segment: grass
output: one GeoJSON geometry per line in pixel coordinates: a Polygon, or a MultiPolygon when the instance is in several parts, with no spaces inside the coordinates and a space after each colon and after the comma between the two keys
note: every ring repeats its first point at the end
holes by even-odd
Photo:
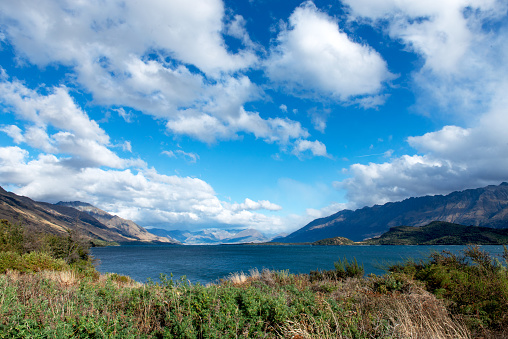
{"type": "Polygon", "coordinates": [[[470,247],[461,254],[457,255],[448,252],[434,253],[428,261],[414,262],[410,261],[391,267],[390,271],[397,274],[403,273],[415,280],[423,282],[426,289],[444,301],[451,313],[462,317],[469,328],[480,335],[487,336],[491,333],[497,333],[498,337],[508,337],[508,249],[504,247],[504,253],[502,257],[504,264],[498,258],[491,258],[490,255],[476,247],[470,247]]]}
{"type": "Polygon", "coordinates": [[[447,252],[433,254],[427,261],[408,261],[391,267],[389,272],[382,276],[371,275],[365,278],[363,268],[357,261],[337,260],[334,270],[295,275],[286,271],[254,270],[231,274],[227,279],[205,286],[191,283],[184,278],[177,280],[162,274],[158,282],[138,283],[128,277],[116,274],[100,275],[92,265],[86,249],[75,235],[58,238],[47,238],[27,251],[26,238],[17,226],[2,224],[0,228],[0,306],[0,338],[259,338],[495,338],[508,337],[508,248],[500,260],[491,257],[477,247],[470,247],[458,256],[447,252]]]}
{"type": "Polygon", "coordinates": [[[89,276],[72,270],[28,273],[9,271],[0,276],[0,337],[17,338],[25,337],[138,338],[370,338],[469,338],[469,331],[464,323],[451,316],[444,303],[423,288],[423,284],[401,275],[396,289],[381,289],[382,285],[391,285],[389,276],[330,278],[324,275],[311,280],[310,275],[294,275],[284,271],[255,270],[247,274],[232,275],[219,283],[207,286],[193,285],[184,279],[176,281],[163,275],[158,283],[139,284],[126,277],[117,275],[89,276]]]}

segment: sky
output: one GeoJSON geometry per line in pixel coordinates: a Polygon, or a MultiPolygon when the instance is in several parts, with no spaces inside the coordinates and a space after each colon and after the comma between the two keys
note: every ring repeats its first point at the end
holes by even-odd
{"type": "Polygon", "coordinates": [[[441,194],[508,181],[508,3],[504,0],[346,0],[340,1],[222,0],[19,0],[0,2],[0,185],[6,190],[44,202],[83,201],[147,227],[195,230],[207,228],[254,228],[268,234],[293,232],[312,220],[338,212],[417,196],[441,194]]]}

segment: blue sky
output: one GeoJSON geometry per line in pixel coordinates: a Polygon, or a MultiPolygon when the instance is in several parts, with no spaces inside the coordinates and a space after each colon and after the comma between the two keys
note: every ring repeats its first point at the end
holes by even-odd
{"type": "Polygon", "coordinates": [[[508,62],[507,2],[494,0],[418,1],[407,0],[281,1],[248,0],[241,1],[199,0],[101,1],[18,0],[0,2],[0,185],[6,189],[41,201],[81,200],[144,225],[170,229],[253,228],[272,234],[294,231],[314,219],[348,208],[352,209],[429,194],[442,194],[508,181],[508,62]]]}

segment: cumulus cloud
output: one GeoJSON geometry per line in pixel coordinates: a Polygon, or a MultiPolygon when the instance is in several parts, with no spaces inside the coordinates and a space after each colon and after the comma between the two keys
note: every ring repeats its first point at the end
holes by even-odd
{"type": "Polygon", "coordinates": [[[347,102],[351,97],[377,95],[383,88],[383,84],[394,76],[388,71],[386,63],[378,53],[369,46],[360,44],[353,41],[341,30],[333,18],[318,10],[312,2],[308,1],[304,3],[293,12],[289,19],[289,27],[284,29],[279,33],[276,44],[271,50],[271,55],[266,64],[266,72],[273,81],[282,85],[303,96],[324,96],[347,102]]]}
{"type": "MultiPolygon", "coordinates": [[[[46,0],[33,7],[26,1],[2,3],[0,20],[10,23],[3,27],[6,35],[19,54],[34,64],[41,66],[56,62],[69,66],[75,70],[78,82],[91,92],[95,101],[101,104],[130,107],[159,118],[177,120],[182,116],[208,115],[220,119],[225,116],[237,116],[243,103],[259,95],[259,90],[244,76],[235,77],[230,74],[252,65],[258,59],[248,47],[233,55],[228,51],[223,38],[224,4],[219,0],[208,1],[194,0],[183,4],[177,1],[151,1],[140,3],[136,1],[102,4],[92,1],[85,3],[62,3],[46,0]],[[193,72],[185,65],[193,65],[202,72],[193,72]]],[[[227,28],[233,36],[248,39],[241,16],[236,16],[227,28]]],[[[121,107],[117,113],[129,122],[132,117],[121,107]]]]}
{"type": "Polygon", "coordinates": [[[350,19],[362,21],[365,17],[368,23],[378,23],[379,27],[383,27],[389,36],[405,44],[408,50],[417,53],[423,62],[423,67],[413,75],[414,85],[418,92],[418,105],[424,109],[430,110],[433,105],[442,108],[448,108],[448,112],[456,116],[467,114],[475,115],[475,112],[489,103],[500,81],[506,78],[506,65],[500,55],[506,54],[506,30],[502,24],[496,27],[506,16],[508,6],[505,2],[492,0],[427,1],[423,2],[391,0],[387,1],[363,0],[346,0],[343,2],[351,7],[350,19]]]}
{"type": "Polygon", "coordinates": [[[52,88],[48,95],[42,95],[35,91],[28,88],[17,80],[11,81],[5,80],[0,82],[0,91],[1,103],[6,111],[13,113],[20,119],[26,121],[23,131],[19,126],[8,126],[1,129],[12,137],[14,142],[18,144],[23,142],[34,148],[48,153],[63,154],[73,156],[67,163],[77,166],[106,166],[116,168],[124,168],[139,161],[122,159],[109,149],[110,143],[109,137],[103,129],[83,111],[77,106],[65,87],[52,88]],[[49,134],[48,128],[59,130],[55,134],[49,134]]]}
{"type": "Polygon", "coordinates": [[[272,118],[264,119],[256,112],[249,112],[241,108],[239,116],[234,116],[228,117],[223,120],[210,115],[205,114],[194,116],[190,115],[182,116],[177,120],[167,122],[167,128],[176,134],[181,134],[190,135],[197,139],[208,143],[212,143],[218,140],[222,140],[238,138],[240,132],[245,132],[250,133],[259,138],[269,143],[276,143],[282,146],[286,146],[292,141],[298,138],[305,138],[309,136],[307,130],[302,127],[300,123],[286,118],[272,118]]]}
{"type": "Polygon", "coordinates": [[[282,210],[282,207],[276,204],[270,202],[266,200],[257,201],[257,202],[247,198],[243,203],[239,204],[231,204],[230,209],[234,211],[242,210],[246,210],[250,211],[263,209],[271,211],[277,211],[282,210]]]}
{"type": "Polygon", "coordinates": [[[423,2],[405,1],[373,1],[367,0],[353,1],[345,0],[351,8],[351,19],[366,18],[384,28],[391,37],[404,43],[409,50],[418,54],[423,62],[422,68],[413,74],[413,83],[417,99],[418,109],[424,109],[430,115],[447,111],[454,122],[435,131],[407,138],[408,143],[417,153],[400,156],[384,163],[354,164],[347,171],[350,177],[334,184],[337,189],[346,190],[348,199],[357,207],[399,200],[413,196],[445,194],[455,190],[479,187],[508,180],[508,176],[504,170],[508,164],[507,137],[505,132],[508,127],[506,93],[508,89],[508,68],[505,61],[508,56],[508,30],[505,21],[508,5],[499,1],[429,1],[423,2]]]}
{"type": "Polygon", "coordinates": [[[153,225],[160,225],[164,227],[193,226],[210,227],[210,225],[221,227],[235,226],[256,228],[262,230],[272,230],[282,229],[287,226],[281,217],[263,215],[251,211],[260,210],[279,211],[281,207],[266,200],[256,201],[246,199],[242,204],[232,204],[220,201],[212,187],[203,180],[195,178],[163,175],[151,168],[129,169],[121,170],[94,168],[79,169],[67,166],[64,159],[51,155],[40,154],[36,159],[30,159],[28,151],[16,147],[0,147],[0,184],[17,187],[15,193],[31,197],[36,200],[55,202],[62,200],[79,200],[91,203],[109,212],[137,222],[144,226],[153,225]]]}
{"type": "Polygon", "coordinates": [[[508,136],[506,132],[508,122],[506,118],[508,101],[502,96],[492,104],[491,110],[483,115],[476,126],[467,128],[452,125],[446,126],[437,131],[418,136],[409,137],[407,142],[421,154],[405,155],[384,163],[354,164],[347,170],[351,177],[335,184],[335,188],[347,190],[348,199],[358,207],[395,201],[414,196],[444,194],[457,190],[480,187],[490,184],[496,184],[508,180],[508,176],[505,170],[508,165],[508,136]]]}
{"type": "Polygon", "coordinates": [[[93,0],[85,2],[60,2],[49,0],[39,1],[36,7],[27,0],[2,3],[2,18],[10,23],[5,29],[6,36],[13,41],[17,49],[23,53],[33,64],[44,65],[56,61],[68,64],[86,64],[86,61],[100,61],[100,57],[117,58],[123,55],[143,55],[148,49],[152,48],[187,64],[192,64],[207,73],[227,72],[244,68],[255,62],[256,57],[247,49],[233,55],[227,51],[222,35],[224,11],[223,1],[217,0],[191,0],[186,2],[149,0],[141,3],[137,1],[107,2],[93,0]]]}
{"type": "MultiPolygon", "coordinates": [[[[291,139],[306,137],[299,123],[283,119],[267,119],[254,112],[245,113],[244,103],[263,97],[263,90],[241,73],[251,67],[257,67],[259,46],[252,42],[245,27],[246,21],[241,15],[226,14],[222,0],[194,0],[185,2],[152,0],[141,3],[132,0],[104,3],[94,0],[85,3],[44,0],[32,7],[27,0],[0,4],[0,20],[3,24],[2,31],[20,58],[41,67],[51,64],[61,64],[70,68],[78,84],[91,93],[96,104],[109,105],[127,122],[132,122],[131,108],[165,121],[169,132],[178,135],[184,134],[207,143],[237,138],[242,133],[250,133],[267,142],[285,144],[291,139]],[[223,35],[239,40],[240,49],[231,53],[223,35]]],[[[65,95],[66,87],[56,88],[54,99],[62,100],[62,105],[73,105],[70,97],[65,95]]],[[[74,136],[79,138],[78,131],[73,129],[74,136]]],[[[103,139],[99,144],[107,144],[103,139]]]]}
{"type": "Polygon", "coordinates": [[[295,143],[293,151],[291,152],[301,159],[303,158],[305,153],[308,151],[314,156],[319,156],[331,158],[331,157],[327,152],[325,145],[319,141],[312,141],[299,139],[295,143]]]}
{"type": "Polygon", "coordinates": [[[13,139],[14,143],[19,144],[25,140],[25,139],[22,132],[23,132],[18,126],[14,125],[5,125],[0,128],[0,131],[4,132],[10,137],[13,139]]]}

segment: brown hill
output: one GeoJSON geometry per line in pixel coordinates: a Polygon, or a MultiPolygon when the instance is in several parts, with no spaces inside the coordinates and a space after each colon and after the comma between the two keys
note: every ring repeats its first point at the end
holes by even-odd
{"type": "Polygon", "coordinates": [[[164,237],[158,236],[149,232],[144,228],[130,220],[124,219],[115,215],[112,215],[92,205],[84,202],[75,201],[73,202],[60,202],[55,205],[71,207],[90,215],[111,229],[115,230],[122,235],[129,237],[133,237],[141,241],[152,242],[166,242],[177,243],[179,242],[168,237],[164,237]]]}
{"type": "Polygon", "coordinates": [[[40,232],[55,234],[64,234],[69,230],[75,230],[90,240],[100,240],[110,242],[136,242],[141,241],[170,243],[169,238],[157,237],[153,239],[149,239],[136,232],[131,233],[126,230],[121,228],[117,228],[112,224],[106,225],[89,214],[71,207],[67,206],[34,201],[28,197],[20,196],[6,191],[0,187],[0,219],[6,219],[14,223],[19,223],[40,232]]]}

